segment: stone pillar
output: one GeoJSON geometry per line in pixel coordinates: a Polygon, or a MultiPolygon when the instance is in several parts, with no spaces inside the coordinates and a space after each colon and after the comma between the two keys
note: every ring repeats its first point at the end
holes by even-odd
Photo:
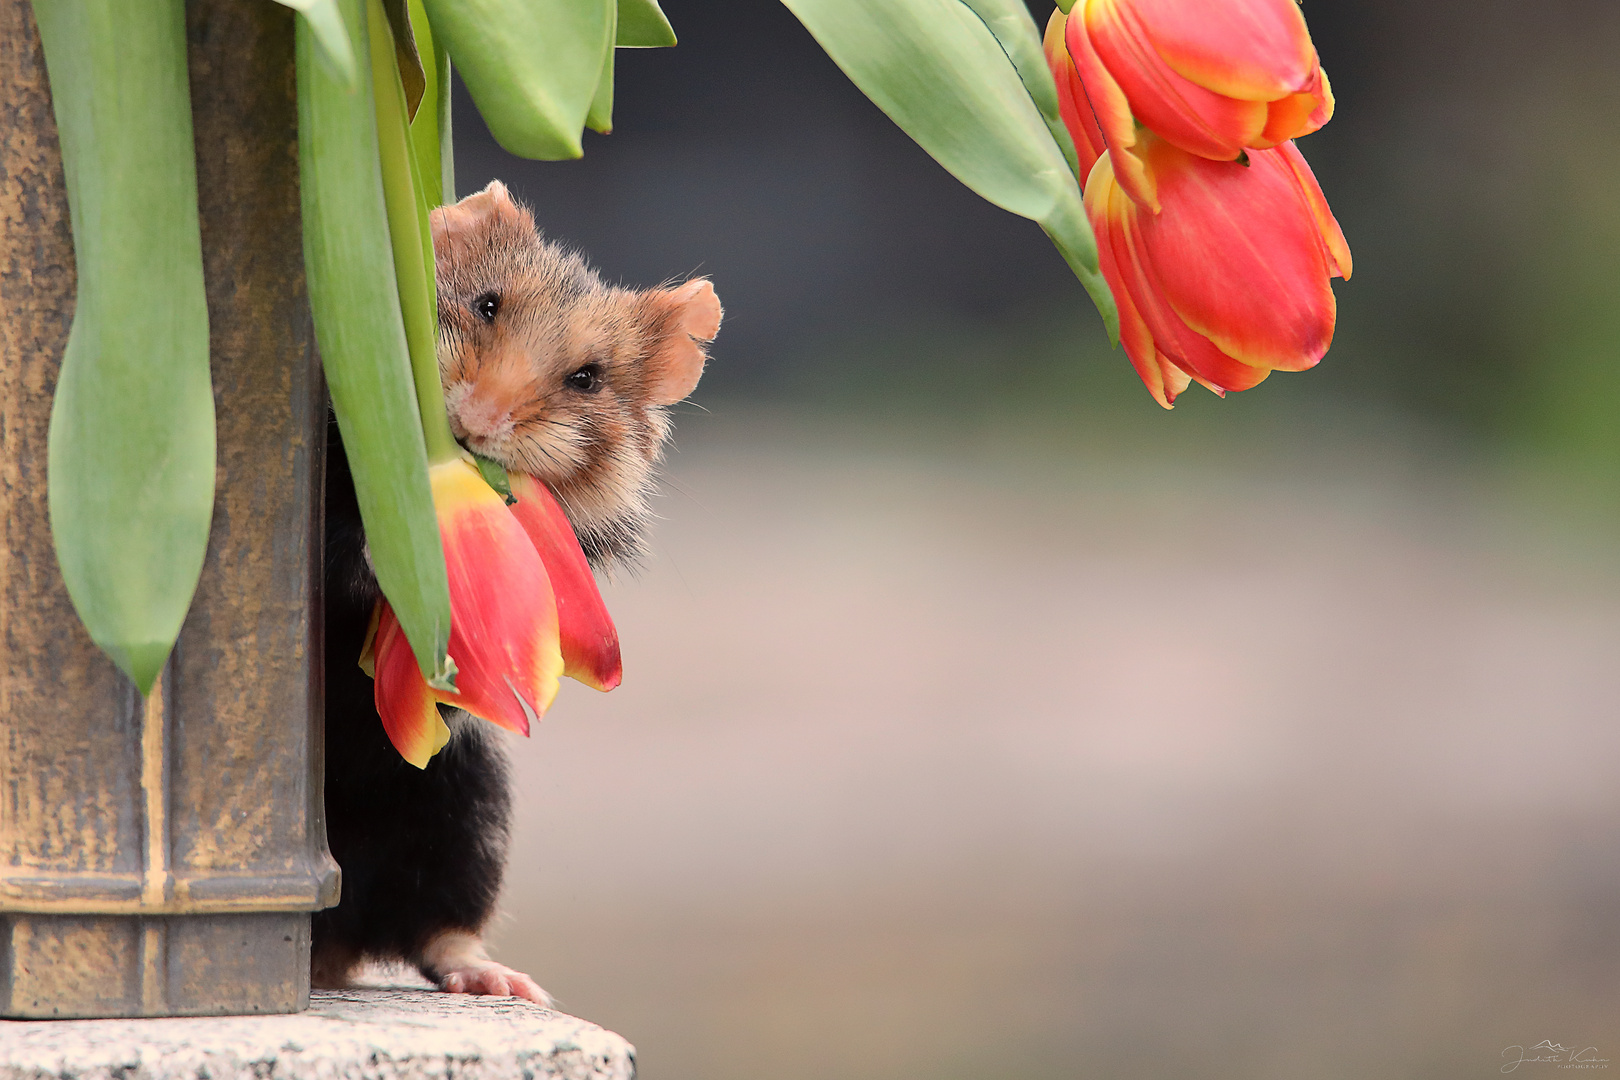
{"type": "Polygon", "coordinates": [[[0,1015],[13,1017],[190,1015],[296,1011],[308,1005],[309,912],[337,902],[338,872],[326,849],[321,784],[320,498],[325,426],[324,393],[306,299],[300,238],[292,11],[268,1],[192,0],[187,23],[218,440],[217,493],[208,553],[197,594],[172,658],[151,698],[144,700],[92,643],[72,610],[53,552],[46,502],[46,434],[56,376],[71,319],[75,278],[69,220],[46,73],[28,0],[0,0],[0,528],[0,635],[0,1015]]]}

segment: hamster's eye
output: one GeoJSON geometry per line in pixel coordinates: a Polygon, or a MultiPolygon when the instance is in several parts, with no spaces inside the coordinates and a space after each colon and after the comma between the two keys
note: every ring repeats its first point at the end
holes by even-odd
{"type": "Polygon", "coordinates": [[[566,384],[570,387],[581,392],[593,393],[600,389],[603,382],[601,366],[593,363],[584,366],[570,374],[565,380],[566,384]]]}
{"type": "Polygon", "coordinates": [[[493,323],[500,306],[500,297],[498,293],[491,292],[483,295],[473,302],[473,310],[487,323],[493,323]]]}

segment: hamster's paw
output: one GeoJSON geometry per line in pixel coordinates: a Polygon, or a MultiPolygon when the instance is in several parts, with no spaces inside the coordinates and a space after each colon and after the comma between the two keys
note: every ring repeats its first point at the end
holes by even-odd
{"type": "Polygon", "coordinates": [[[551,996],[527,975],[494,961],[489,957],[479,936],[468,930],[444,930],[435,935],[423,949],[418,965],[426,976],[446,992],[519,997],[549,1008],[554,1004],[551,996]]]}
{"type": "Polygon", "coordinates": [[[552,997],[528,975],[493,961],[485,961],[446,972],[439,981],[440,989],[447,992],[519,997],[549,1008],[553,1005],[552,997]]]}

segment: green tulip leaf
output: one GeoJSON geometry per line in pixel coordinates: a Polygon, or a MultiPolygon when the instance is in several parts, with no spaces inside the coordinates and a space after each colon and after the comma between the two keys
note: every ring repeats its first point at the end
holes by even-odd
{"type": "Polygon", "coordinates": [[[435,37],[443,42],[492,134],[505,149],[521,157],[555,160],[581,157],[583,128],[601,81],[604,51],[612,40],[612,0],[424,0],[435,37]]]}
{"type": "Polygon", "coordinates": [[[600,134],[611,133],[615,66],[615,40],[617,25],[617,8],[609,8],[610,27],[597,88],[586,118],[586,126],[600,134]]]}
{"type": "Polygon", "coordinates": [[[414,33],[407,0],[381,0],[391,33],[396,62],[404,93],[408,116],[414,118],[423,99],[426,85],[426,70],[414,33]]]}
{"type": "Polygon", "coordinates": [[[1078,154],[1071,135],[1061,118],[1055,81],[1047,62],[1040,31],[1022,0],[959,0],[978,15],[995,37],[1012,64],[1042,119],[1083,188],[1084,178],[1079,176],[1078,154]]]}
{"type": "Polygon", "coordinates": [[[943,167],[988,201],[1041,225],[1093,299],[1112,338],[1118,339],[1118,315],[1112,296],[1098,268],[1096,245],[1084,211],[1078,181],[1000,42],[979,17],[959,0],[782,0],[854,83],[943,167]]]}
{"type": "Polygon", "coordinates": [[[358,70],[352,46],[336,0],[276,0],[284,5],[297,11],[308,24],[320,48],[320,61],[329,66],[329,72],[351,90],[358,87],[358,70]]]}
{"type": "MultiPolygon", "coordinates": [[[[429,466],[464,455],[448,424],[437,353],[437,318],[434,253],[427,205],[407,120],[404,92],[397,70],[379,48],[372,49],[372,62],[380,165],[400,307],[429,466]]],[[[371,41],[380,45],[391,33],[381,0],[366,0],[371,41]]]]}
{"type": "Polygon", "coordinates": [[[211,523],[216,459],[214,408],[209,365],[209,331],[200,237],[183,0],[36,0],[35,13],[48,69],[66,180],[77,268],[77,303],[56,387],[48,439],[48,500],[57,560],[71,600],[92,639],[146,694],[157,679],[179,633],[202,570],[211,523]]]}
{"type": "Polygon", "coordinates": [[[623,48],[644,48],[671,47],[677,44],[676,36],[668,20],[655,0],[618,0],[616,42],[617,46],[623,48]]]}
{"type": "Polygon", "coordinates": [[[454,162],[451,141],[450,97],[452,84],[447,53],[442,43],[434,39],[422,0],[409,0],[408,12],[413,34],[423,63],[424,83],[424,101],[430,107],[417,109],[411,122],[411,138],[423,187],[423,196],[429,207],[436,207],[454,201],[454,162]]]}
{"type": "MultiPolygon", "coordinates": [[[[372,78],[362,79],[360,92],[351,92],[315,61],[313,33],[301,21],[297,36],[300,177],[305,259],[310,302],[332,402],[352,471],[371,560],[380,584],[410,642],[424,678],[445,686],[454,670],[446,654],[451,618],[446,570],[428,476],[427,450],[418,410],[385,199],[372,78]]],[[[366,0],[338,0],[345,26],[366,75],[372,71],[366,0]]]]}
{"type": "Polygon", "coordinates": [[[512,492],[509,475],[504,466],[495,460],[474,454],[473,458],[480,475],[489,486],[504,498],[507,505],[513,505],[518,501],[512,492]]]}

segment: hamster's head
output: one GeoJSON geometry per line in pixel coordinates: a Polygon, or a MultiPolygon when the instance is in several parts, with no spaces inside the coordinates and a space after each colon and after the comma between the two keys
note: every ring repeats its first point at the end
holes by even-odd
{"type": "Polygon", "coordinates": [[[671,427],[666,408],[686,397],[697,385],[723,312],[710,281],[698,278],[673,287],[637,290],[607,285],[579,256],[543,239],[530,214],[497,180],[479,193],[432,212],[431,225],[437,265],[440,369],[453,433],[468,449],[547,482],[563,505],[590,561],[599,567],[641,555],[655,470],[671,427]]]}

